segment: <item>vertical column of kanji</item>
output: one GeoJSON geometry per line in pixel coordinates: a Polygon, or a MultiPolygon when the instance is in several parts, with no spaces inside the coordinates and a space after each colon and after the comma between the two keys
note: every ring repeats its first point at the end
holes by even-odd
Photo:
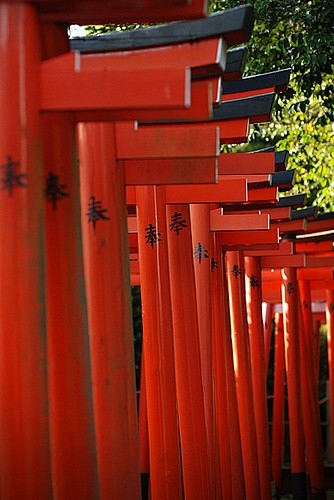
{"type": "Polygon", "coordinates": [[[241,252],[233,251],[226,251],[226,270],[228,283],[231,323],[234,368],[235,374],[238,406],[244,474],[245,478],[245,487],[247,499],[257,499],[261,498],[258,461],[258,454],[254,408],[251,365],[249,339],[248,335],[246,311],[243,256],[241,252]]]}
{"type": "Polygon", "coordinates": [[[182,499],[181,467],[178,437],[178,421],[177,414],[172,322],[168,264],[167,243],[166,212],[163,191],[163,187],[145,186],[136,187],[138,231],[139,263],[141,283],[141,294],[145,367],[145,375],[150,462],[150,493],[153,499],[171,499],[182,499]]]}
{"type": "Polygon", "coordinates": [[[312,335],[312,327],[311,296],[308,282],[302,280],[298,282],[300,298],[299,345],[300,353],[302,410],[306,447],[306,453],[308,470],[310,478],[311,487],[318,492],[319,498],[321,491],[325,496],[324,458],[322,441],[318,391],[318,382],[315,377],[315,365],[313,355],[313,350],[310,349],[310,339],[312,335]]]}
{"type": "Polygon", "coordinates": [[[215,484],[215,474],[219,469],[219,464],[215,464],[216,446],[216,438],[214,430],[213,399],[212,346],[212,317],[211,313],[212,309],[211,290],[211,263],[210,248],[211,244],[210,237],[210,208],[208,204],[189,204],[190,215],[192,242],[194,257],[194,264],[196,295],[199,333],[202,378],[205,413],[210,479],[210,487],[212,492],[216,489],[215,484]]]}
{"type": "Polygon", "coordinates": [[[173,327],[175,362],[177,401],[178,407],[184,488],[185,497],[191,499],[210,498],[208,458],[202,381],[199,337],[194,275],[192,242],[191,241],[189,206],[184,204],[166,206],[168,233],[168,248],[173,327]]]}
{"type": "MultiPolygon", "coordinates": [[[[60,498],[98,498],[97,471],[94,432],[87,313],[84,280],[80,217],[79,175],[75,152],[75,127],[70,114],[64,113],[43,114],[42,121],[44,156],[44,173],[45,179],[44,190],[46,209],[46,293],[47,305],[48,359],[50,409],[50,434],[53,484],[55,495],[60,498]]],[[[53,57],[68,50],[67,28],[47,23],[43,25],[43,59],[53,57]]]]}
{"type": "Polygon", "coordinates": [[[136,499],[140,497],[138,438],[131,306],[127,218],[123,172],[115,160],[116,150],[114,124],[79,124],[78,129],[83,245],[85,278],[86,282],[93,391],[99,486],[101,499],[120,498],[136,499]]]}
{"type": "Polygon", "coordinates": [[[254,405],[259,464],[259,473],[262,499],[270,498],[271,494],[270,444],[269,441],[269,432],[266,385],[266,371],[264,351],[263,325],[262,314],[262,299],[261,276],[260,257],[244,257],[245,271],[245,277],[247,312],[252,374],[254,405]]]}
{"type": "Polygon", "coordinates": [[[304,439],[302,421],[300,383],[300,370],[299,347],[298,331],[299,327],[298,309],[299,305],[298,298],[298,286],[295,268],[284,268],[282,271],[282,301],[283,307],[284,329],[285,360],[288,395],[288,405],[290,444],[291,467],[291,473],[292,491],[295,499],[299,499],[306,498],[306,479],[304,453],[304,439]]]}
{"type": "Polygon", "coordinates": [[[1,183],[0,200],[1,219],[0,232],[0,434],[0,493],[2,498],[46,499],[52,497],[49,449],[45,312],[44,289],[44,231],[41,141],[39,117],[39,72],[40,56],[39,27],[36,12],[29,4],[18,2],[2,2],[0,6],[0,100],[1,104],[0,139],[0,179],[1,183]]]}
{"type": "Polygon", "coordinates": [[[284,390],[285,366],[284,357],[284,343],[283,320],[283,315],[279,313],[275,313],[274,319],[275,325],[275,329],[274,333],[275,337],[274,352],[274,379],[273,402],[272,433],[272,443],[271,462],[272,474],[276,487],[279,489],[281,485],[282,459],[282,443],[284,432],[284,403],[285,399],[284,390]]]}
{"type": "Polygon", "coordinates": [[[331,446],[332,454],[334,454],[334,290],[327,289],[326,292],[326,313],[327,335],[328,360],[329,382],[329,389],[330,413],[329,417],[330,423],[331,446]]]}

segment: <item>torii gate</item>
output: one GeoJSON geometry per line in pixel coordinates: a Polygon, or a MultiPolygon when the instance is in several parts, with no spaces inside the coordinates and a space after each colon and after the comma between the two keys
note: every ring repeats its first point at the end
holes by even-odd
{"type": "MultiPolygon", "coordinates": [[[[0,370],[1,408],[0,442],[1,494],[5,497],[47,498],[54,493],[60,496],[73,495],[74,482],[77,498],[108,497],[140,498],[134,380],[132,368],[131,324],[129,297],[127,293],[129,281],[127,256],[125,196],[121,169],[116,167],[113,152],[107,172],[105,165],[86,173],[91,183],[90,193],[83,175],[82,213],[84,228],[84,247],[93,370],[93,395],[90,389],[88,342],[83,280],[78,223],[78,177],[73,165],[74,122],[81,120],[157,119],[161,114],[176,119],[209,112],[208,99],[210,83],[191,81],[190,61],[181,63],[177,69],[166,69],[163,61],[157,71],[146,71],[145,66],[108,72],[97,58],[67,54],[67,40],[64,22],[103,22],[110,19],[122,23],[139,17],[133,2],[117,4],[112,12],[99,2],[1,2],[1,59],[3,66],[1,92],[4,121],[1,131],[2,184],[5,191],[0,201],[3,217],[1,229],[1,350],[5,355],[0,370]],[[130,78],[136,78],[138,85],[134,99],[123,83],[130,78]],[[44,173],[40,150],[43,141],[48,162],[44,173]],[[190,90],[197,96],[200,110],[190,101],[190,90]],[[43,191],[50,204],[44,217],[43,191]],[[50,395],[50,437],[49,443],[48,391],[50,395]],[[105,327],[114,329],[113,338],[105,334],[105,327]],[[110,251],[117,259],[117,266],[110,261],[110,251]],[[97,439],[97,455],[95,455],[94,432],[97,439]],[[45,310],[45,293],[49,304],[45,310]],[[90,410],[93,399],[94,417],[90,410]],[[49,331],[46,344],[46,323],[49,331]],[[120,303],[114,299],[120,293],[120,303]],[[100,220],[110,223],[107,228],[100,220]],[[79,333],[72,337],[73,328],[79,333]]],[[[156,21],[203,15],[204,1],[147,3],[140,11],[142,21],[156,21]]],[[[239,43],[249,38],[252,22],[251,9],[246,7],[228,14],[230,43],[239,43]]],[[[116,131],[111,124],[111,139],[116,131]]],[[[209,156],[216,156],[213,148],[209,156]]]]}

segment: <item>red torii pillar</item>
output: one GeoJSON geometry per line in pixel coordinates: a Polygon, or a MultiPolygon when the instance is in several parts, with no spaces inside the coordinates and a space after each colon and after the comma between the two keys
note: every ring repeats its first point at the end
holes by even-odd
{"type": "Polygon", "coordinates": [[[94,142],[87,135],[87,130],[82,123],[78,127],[78,138],[80,162],[81,194],[81,215],[86,286],[88,293],[88,315],[90,334],[90,348],[92,363],[93,395],[97,454],[100,491],[101,498],[119,497],[140,498],[137,423],[130,295],[130,285],[127,232],[127,218],[123,172],[116,162],[115,124],[95,124],[94,129],[99,140],[94,142]]]}
{"type": "Polygon", "coordinates": [[[16,498],[43,499],[52,497],[48,416],[46,338],[44,287],[44,219],[42,145],[39,117],[39,85],[33,85],[39,72],[40,54],[39,25],[35,8],[24,2],[2,3],[0,10],[0,55],[2,64],[0,94],[2,113],[0,143],[1,188],[0,268],[1,282],[0,298],[0,339],[1,353],[0,376],[0,475],[1,479],[0,492],[2,498],[16,498]]]}

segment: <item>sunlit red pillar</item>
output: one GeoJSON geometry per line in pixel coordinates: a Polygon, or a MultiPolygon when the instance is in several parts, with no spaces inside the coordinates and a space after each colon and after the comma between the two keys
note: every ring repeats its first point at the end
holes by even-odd
{"type": "Polygon", "coordinates": [[[274,379],[273,402],[272,433],[272,441],[271,460],[272,476],[276,486],[279,489],[281,485],[282,469],[282,455],[283,447],[282,447],[284,432],[284,403],[285,399],[284,388],[285,371],[284,352],[284,342],[283,319],[283,315],[279,313],[275,313],[274,319],[275,325],[275,329],[274,333],[275,337],[274,352],[274,379]]]}
{"type": "Polygon", "coordinates": [[[84,263],[90,336],[90,348],[92,368],[93,397],[100,495],[101,499],[118,498],[140,498],[138,447],[138,436],[131,305],[127,218],[123,173],[115,161],[115,137],[113,124],[78,124],[78,137],[80,168],[81,206],[81,219],[83,239],[84,263]]]}
{"type": "Polygon", "coordinates": [[[246,314],[245,289],[244,279],[245,273],[242,252],[232,251],[226,251],[226,270],[227,276],[230,308],[233,355],[238,407],[242,452],[244,471],[246,495],[247,499],[259,499],[261,496],[258,461],[258,451],[256,435],[256,429],[254,409],[250,350],[246,314]]]}
{"type": "Polygon", "coordinates": [[[212,234],[212,254],[214,260],[212,270],[212,323],[213,345],[213,356],[215,408],[217,431],[217,438],[219,450],[221,479],[223,498],[232,499],[244,498],[245,493],[238,412],[235,386],[229,317],[227,290],[224,261],[220,239],[220,235],[212,234]]]}
{"type": "Polygon", "coordinates": [[[272,334],[272,327],[273,307],[273,303],[265,303],[263,322],[264,340],[264,352],[265,358],[266,374],[268,374],[268,370],[270,357],[270,350],[272,334]]]}
{"type": "Polygon", "coordinates": [[[210,481],[212,490],[215,491],[215,473],[219,468],[215,462],[216,446],[214,428],[213,403],[212,338],[211,309],[212,311],[211,288],[211,249],[210,220],[210,206],[207,204],[189,204],[190,214],[193,252],[196,294],[200,348],[201,364],[206,426],[208,446],[209,467],[211,474],[210,481]]]}
{"type": "Polygon", "coordinates": [[[296,268],[284,268],[282,271],[282,301],[283,307],[284,329],[285,359],[288,395],[289,432],[290,436],[291,476],[291,481],[293,498],[303,500],[306,496],[306,478],[304,450],[304,437],[303,433],[300,386],[301,382],[300,371],[299,342],[299,310],[298,287],[296,272],[296,268]]]}
{"type": "Polygon", "coordinates": [[[334,450],[334,290],[326,290],[326,313],[327,335],[328,357],[329,383],[330,417],[329,415],[332,441],[331,445],[331,449],[334,450]]]}
{"type": "Polygon", "coordinates": [[[147,410],[150,462],[150,493],[152,499],[182,499],[181,468],[178,435],[178,421],[177,414],[172,322],[167,249],[166,211],[163,193],[163,187],[147,186],[138,186],[136,190],[138,230],[139,262],[141,283],[141,295],[145,368],[145,378],[147,410]]]}
{"type": "MultiPolygon", "coordinates": [[[[51,454],[53,490],[57,497],[67,499],[95,498],[98,493],[97,471],[95,447],[87,316],[84,280],[80,217],[79,175],[75,152],[75,127],[70,115],[66,113],[45,114],[42,119],[44,158],[44,184],[46,236],[46,279],[48,368],[51,454]]],[[[67,50],[68,41],[67,28],[46,24],[43,31],[43,52],[44,58],[56,56],[67,50]]]]}
{"type": "Polygon", "coordinates": [[[6,499],[39,499],[52,498],[52,488],[50,466],[48,416],[44,268],[44,212],[42,146],[39,113],[39,92],[38,81],[40,58],[39,26],[36,13],[32,6],[24,2],[2,2],[0,6],[0,50],[1,72],[0,96],[1,108],[0,143],[1,218],[0,229],[0,432],[0,497],[6,499]]]}
{"type": "Polygon", "coordinates": [[[270,451],[266,386],[266,371],[263,330],[262,309],[261,270],[260,261],[260,257],[244,257],[245,271],[246,299],[251,362],[251,368],[253,387],[254,406],[258,452],[260,485],[261,489],[261,498],[264,500],[270,497],[271,493],[271,484],[270,451]]]}
{"type": "Polygon", "coordinates": [[[202,378],[195,285],[193,255],[190,228],[190,217],[188,205],[181,204],[179,205],[167,205],[166,211],[167,217],[170,282],[173,324],[177,401],[178,407],[183,476],[185,497],[191,499],[210,498],[208,456],[202,378]]]}

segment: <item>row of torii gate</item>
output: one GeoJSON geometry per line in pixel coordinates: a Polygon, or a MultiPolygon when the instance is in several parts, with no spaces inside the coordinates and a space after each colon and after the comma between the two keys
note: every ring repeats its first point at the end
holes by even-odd
{"type": "MultiPolygon", "coordinates": [[[[247,153],[220,153],[220,145],[247,142],[249,124],[269,121],[275,94],[287,88],[289,70],[242,78],[245,47],[235,47],[249,40],[253,24],[253,10],[247,5],[206,17],[206,3],[202,0],[126,1],[105,1],[39,1],[0,2],[1,120],[0,149],[1,166],[0,293],[0,492],[2,499],[141,499],[140,474],[149,478],[149,494],[151,499],[271,499],[273,482],[281,486],[284,366],[288,391],[292,491],[295,498],[306,498],[306,476],[319,498],[326,494],[317,389],[318,381],[319,338],[312,329],[312,301],[326,301],[330,382],[334,378],[330,339],[333,328],[333,218],[304,207],[304,196],[280,196],[277,192],[292,188],[294,171],[285,171],[286,153],[269,150],[247,153]],[[283,317],[277,318],[275,357],[274,421],[270,443],[266,402],[266,361],[271,329],[263,331],[261,301],[283,304],[283,317]],[[111,22],[161,22],[184,19],[179,23],[73,42],[69,51],[66,25],[111,22]],[[137,416],[134,370],[130,283],[142,286],[143,347],[139,412],[137,416]]],[[[333,387],[331,383],[331,420],[333,416],[333,387]]]]}

